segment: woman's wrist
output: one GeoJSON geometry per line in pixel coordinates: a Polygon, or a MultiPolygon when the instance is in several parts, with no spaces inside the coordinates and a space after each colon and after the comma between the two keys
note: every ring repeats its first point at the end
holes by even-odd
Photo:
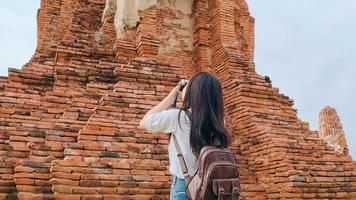
{"type": "Polygon", "coordinates": [[[179,86],[176,86],[176,87],[172,89],[172,90],[167,97],[170,99],[170,105],[172,105],[175,98],[178,97],[179,93],[180,93],[179,88],[179,86]]]}
{"type": "Polygon", "coordinates": [[[173,106],[173,102],[175,98],[175,95],[178,93],[170,93],[166,98],[166,104],[168,108],[173,106]]]}
{"type": "Polygon", "coordinates": [[[168,96],[175,97],[175,95],[179,93],[179,86],[177,85],[178,86],[174,87],[168,95],[168,96]]]}

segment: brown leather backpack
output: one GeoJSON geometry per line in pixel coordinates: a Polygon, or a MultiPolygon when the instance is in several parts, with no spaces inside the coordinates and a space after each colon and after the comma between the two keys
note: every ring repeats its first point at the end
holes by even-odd
{"type": "MultiPolygon", "coordinates": [[[[187,167],[183,156],[175,135],[172,133],[180,164],[182,169],[186,185],[186,194],[190,200],[212,200],[216,199],[221,200],[227,199],[238,200],[240,193],[240,185],[239,172],[234,154],[225,148],[219,148],[215,146],[206,146],[202,148],[198,160],[198,169],[192,177],[189,176],[187,167]]],[[[186,110],[186,113],[191,121],[191,114],[189,110],[186,110]]]]}

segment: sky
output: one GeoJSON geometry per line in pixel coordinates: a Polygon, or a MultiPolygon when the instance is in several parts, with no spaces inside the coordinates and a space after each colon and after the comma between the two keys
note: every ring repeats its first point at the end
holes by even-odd
{"type": "Polygon", "coordinates": [[[298,108],[298,115],[301,120],[309,122],[312,130],[318,130],[318,116],[321,109],[326,106],[330,106],[336,109],[341,120],[346,137],[350,153],[355,161],[356,157],[356,36],[356,0],[350,0],[273,0],[248,0],[250,11],[255,20],[255,56],[256,70],[259,74],[269,76],[274,87],[278,87],[282,93],[295,100],[294,108],[298,108]]]}
{"type": "MultiPolygon", "coordinates": [[[[318,114],[323,107],[330,106],[337,110],[343,126],[350,152],[354,160],[356,159],[356,103],[356,11],[356,0],[342,0],[338,1],[332,0],[248,0],[251,14],[256,19],[255,38],[256,45],[255,52],[256,69],[259,74],[268,76],[272,79],[273,86],[279,88],[282,93],[295,100],[294,108],[298,109],[298,115],[301,120],[309,122],[312,130],[317,130],[318,114]]],[[[29,60],[34,52],[36,44],[36,15],[40,0],[25,1],[21,0],[13,0],[2,2],[0,9],[0,75],[6,76],[8,67],[19,68],[29,60]]]]}
{"type": "Polygon", "coordinates": [[[5,1],[1,2],[0,11],[0,76],[7,76],[9,67],[14,68],[21,68],[24,64],[28,62],[32,56],[35,50],[37,41],[37,26],[36,21],[37,11],[40,4],[40,0],[33,0],[29,1],[19,0],[13,0],[9,1],[5,1]]]}

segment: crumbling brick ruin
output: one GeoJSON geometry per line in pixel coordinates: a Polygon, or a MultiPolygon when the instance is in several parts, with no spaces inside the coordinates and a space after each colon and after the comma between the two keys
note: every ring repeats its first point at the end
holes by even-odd
{"type": "Polygon", "coordinates": [[[167,134],[149,134],[138,128],[139,121],[149,109],[163,99],[181,78],[189,78],[195,71],[204,70],[216,76],[223,85],[224,99],[227,125],[233,137],[232,149],[236,154],[241,174],[242,193],[240,199],[356,199],[356,165],[349,155],[341,126],[335,111],[328,109],[320,113],[320,131],[310,131],[308,123],[297,118],[297,111],[293,107],[293,101],[273,87],[269,78],[256,73],[254,63],[254,20],[250,15],[245,0],[107,0],[42,0],[38,15],[38,46],[32,58],[21,70],[9,68],[9,77],[0,77],[0,199],[52,199],[81,200],[98,199],[102,200],[117,199],[168,199],[171,177],[168,171],[167,134]]]}

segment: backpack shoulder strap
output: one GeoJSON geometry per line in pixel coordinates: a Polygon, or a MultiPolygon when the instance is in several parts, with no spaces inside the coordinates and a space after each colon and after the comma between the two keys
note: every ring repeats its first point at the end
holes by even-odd
{"type": "Polygon", "coordinates": [[[181,149],[179,145],[175,134],[172,134],[174,143],[177,151],[177,154],[179,161],[184,177],[186,184],[189,182],[190,178],[189,173],[188,175],[188,170],[185,160],[181,151],[181,149]]]}
{"type": "MultiPolygon", "coordinates": [[[[178,143],[178,141],[175,134],[171,133],[170,136],[173,136],[173,140],[175,145],[175,147],[177,151],[177,156],[179,160],[180,165],[182,170],[183,176],[184,174],[185,183],[188,184],[188,181],[189,183],[191,177],[190,177],[188,173],[188,169],[184,158],[180,147],[178,143]]],[[[188,110],[184,110],[186,114],[187,114],[189,119],[191,120],[191,112],[188,110]]]]}
{"type": "Polygon", "coordinates": [[[192,117],[192,113],[187,109],[185,110],[184,110],[188,117],[191,122],[192,117]]]}

